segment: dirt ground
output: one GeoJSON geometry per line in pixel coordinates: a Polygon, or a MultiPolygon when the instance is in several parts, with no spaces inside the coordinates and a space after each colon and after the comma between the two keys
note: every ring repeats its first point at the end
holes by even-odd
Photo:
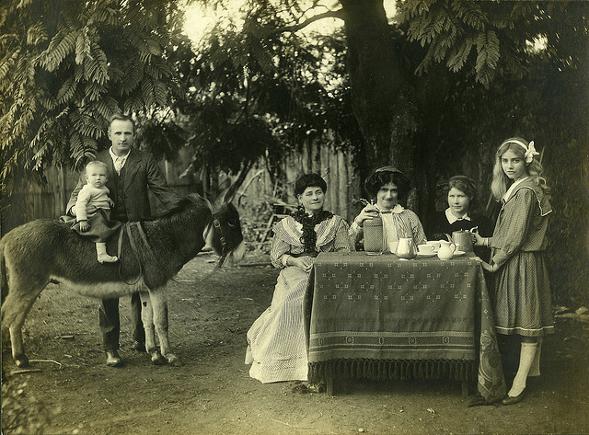
{"type": "MultiPolygon", "coordinates": [[[[152,366],[147,357],[130,349],[128,300],[122,299],[122,354],[127,362],[123,368],[106,368],[97,330],[97,303],[93,300],[70,294],[67,289],[52,285],[41,294],[27,321],[25,338],[29,359],[42,361],[31,364],[41,372],[8,376],[8,384],[22,386],[18,392],[40,402],[50,413],[50,423],[44,432],[63,434],[333,434],[360,433],[388,434],[421,433],[589,433],[589,351],[589,326],[572,319],[558,319],[556,334],[545,341],[543,352],[543,376],[529,380],[529,396],[522,403],[512,406],[467,407],[458,384],[447,381],[429,382],[354,382],[340,395],[292,393],[293,383],[262,384],[250,378],[244,360],[247,328],[270,303],[277,272],[268,266],[236,267],[212,274],[211,256],[202,255],[190,262],[169,285],[171,340],[183,366],[152,366]]],[[[3,355],[3,371],[8,374],[15,368],[6,351],[3,355]]]]}

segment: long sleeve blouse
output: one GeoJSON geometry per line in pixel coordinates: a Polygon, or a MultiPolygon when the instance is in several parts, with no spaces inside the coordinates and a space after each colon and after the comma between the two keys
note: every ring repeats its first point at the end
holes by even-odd
{"type": "MultiPolygon", "coordinates": [[[[383,221],[383,227],[385,242],[385,246],[392,247],[391,251],[395,250],[394,247],[398,242],[399,238],[412,238],[416,246],[426,242],[426,235],[421,222],[418,216],[412,210],[406,209],[399,205],[397,205],[390,211],[381,212],[381,217],[383,221]]],[[[355,223],[350,228],[350,237],[354,240],[358,240],[364,230],[355,223]]]]}
{"type": "Polygon", "coordinates": [[[489,241],[492,251],[492,262],[501,266],[519,251],[541,251],[545,250],[547,243],[546,235],[549,215],[552,211],[550,203],[542,189],[531,180],[525,180],[516,187],[508,198],[504,201],[492,236],[489,241]]]}
{"type": "MultiPolygon", "coordinates": [[[[283,255],[293,255],[297,256],[303,254],[304,250],[304,246],[301,240],[302,236],[302,225],[296,221],[293,217],[289,216],[280,221],[273,227],[274,235],[270,254],[271,262],[276,268],[281,268],[285,267],[282,261],[283,255]]],[[[323,221],[314,227],[317,235],[316,248],[316,252],[349,252],[354,249],[348,235],[349,227],[346,221],[341,216],[333,215],[332,217],[323,221]]]]}

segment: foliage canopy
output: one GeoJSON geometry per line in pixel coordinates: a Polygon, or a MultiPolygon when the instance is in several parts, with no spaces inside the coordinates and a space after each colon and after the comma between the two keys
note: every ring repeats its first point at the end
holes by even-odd
{"type": "Polygon", "coordinates": [[[23,166],[27,169],[41,172],[48,163],[78,165],[94,154],[104,139],[109,117],[115,112],[152,113],[158,107],[165,107],[174,88],[172,69],[168,59],[172,53],[189,42],[181,35],[182,20],[176,2],[148,0],[96,0],[85,2],[73,0],[55,0],[48,2],[37,0],[10,0],[0,10],[0,138],[2,168],[0,179],[4,185],[14,169],[23,166]]]}

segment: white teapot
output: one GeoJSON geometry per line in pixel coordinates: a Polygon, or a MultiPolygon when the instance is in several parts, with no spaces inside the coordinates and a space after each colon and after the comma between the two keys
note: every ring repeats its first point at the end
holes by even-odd
{"type": "Polygon", "coordinates": [[[451,259],[453,256],[456,249],[456,245],[454,243],[442,240],[440,240],[440,247],[438,251],[437,255],[439,259],[444,260],[451,259]]]}

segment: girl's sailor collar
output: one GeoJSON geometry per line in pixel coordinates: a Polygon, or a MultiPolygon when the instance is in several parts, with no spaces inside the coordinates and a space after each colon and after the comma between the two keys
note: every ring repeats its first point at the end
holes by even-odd
{"type": "Polygon", "coordinates": [[[504,202],[505,202],[509,199],[511,195],[514,191],[517,185],[524,181],[528,179],[528,177],[523,177],[513,183],[512,184],[502,197],[503,201],[504,202]]]}
{"type": "Polygon", "coordinates": [[[527,189],[532,190],[537,201],[540,211],[541,216],[545,216],[551,213],[552,209],[548,196],[543,192],[541,188],[537,185],[528,177],[525,178],[513,183],[508,192],[511,190],[510,195],[503,199],[504,204],[512,200],[517,192],[522,189],[527,189]]]}

